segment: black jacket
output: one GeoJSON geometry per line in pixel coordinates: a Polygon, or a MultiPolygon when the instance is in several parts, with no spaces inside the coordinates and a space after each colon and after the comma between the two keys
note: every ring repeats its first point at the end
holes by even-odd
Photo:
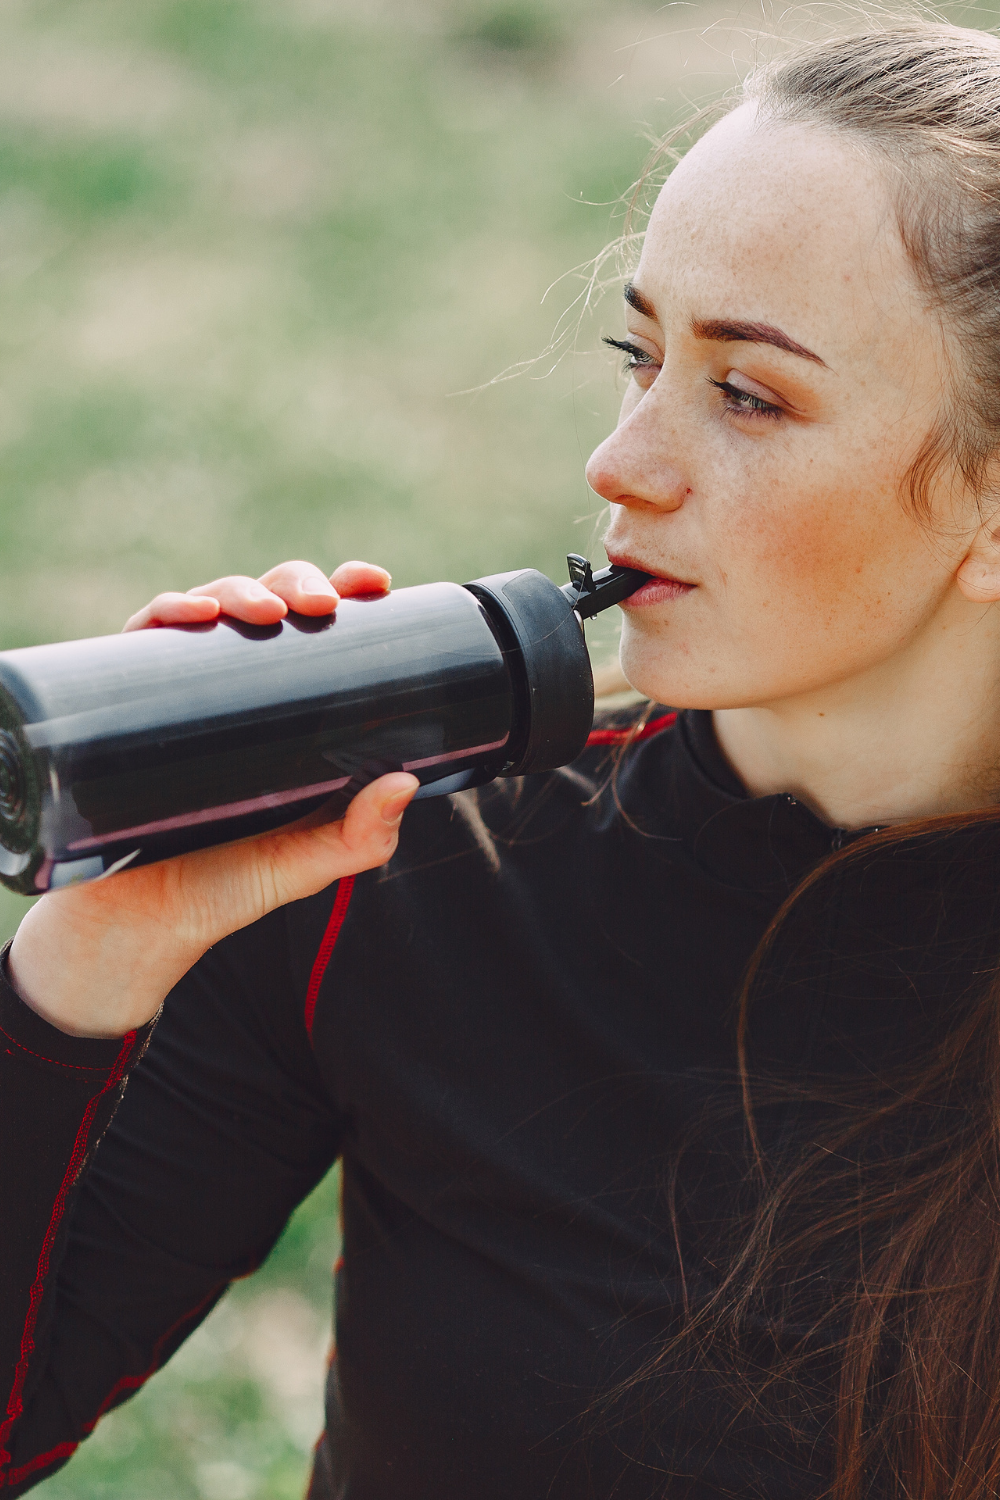
{"type": "MultiPolygon", "coordinates": [[[[664,1191],[672,1152],[710,1105],[730,1106],[733,1123],[696,1138],[684,1158],[678,1227],[689,1286],[712,1284],[708,1231],[742,1192],[747,1172],[735,1071],[733,1003],[749,958],[785,895],[844,838],[786,795],[748,799],[717,751],[709,714],[657,712],[652,731],[621,757],[609,731],[566,771],[413,806],[393,863],[280,911],[214,947],[171,994],[141,1063],[142,1034],[114,1043],[73,1039],[51,1029],[5,988],[0,995],[2,1248],[0,1488],[19,1495],[63,1463],[102,1412],[129,1396],[175,1350],[227,1287],[265,1257],[293,1208],[341,1156],[345,1255],[336,1275],[336,1354],[312,1494],[325,1500],[605,1500],[762,1495],[802,1500],[830,1478],[823,1411],[800,1445],[750,1415],[732,1425],[710,1377],[664,1375],[621,1401],[607,1395],[649,1361],[678,1320],[681,1269],[664,1191]]],[[[973,831],[866,864],[817,888],[774,958],[775,983],[754,1014],[755,1049],[781,1076],[875,1075],[951,1026],[994,948],[997,862],[993,839],[973,831]]],[[[791,1128],[787,1109],[764,1127],[772,1143],[791,1128]]]]}

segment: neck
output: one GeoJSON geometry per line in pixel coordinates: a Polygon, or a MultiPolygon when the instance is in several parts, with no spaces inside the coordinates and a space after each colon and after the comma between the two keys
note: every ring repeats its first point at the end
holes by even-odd
{"type": "Polygon", "coordinates": [[[714,722],[722,750],[752,796],[789,792],[833,826],[852,828],[887,825],[945,813],[969,811],[1000,801],[1000,610],[967,607],[951,625],[937,621],[934,632],[860,675],[767,704],[714,711],[714,722]]]}

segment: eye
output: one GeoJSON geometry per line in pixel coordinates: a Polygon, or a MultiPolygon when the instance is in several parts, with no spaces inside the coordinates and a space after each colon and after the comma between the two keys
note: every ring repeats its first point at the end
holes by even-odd
{"type": "Polygon", "coordinates": [[[655,379],[655,372],[660,369],[660,361],[654,356],[629,340],[620,340],[605,336],[601,341],[609,347],[620,350],[626,355],[623,364],[623,373],[638,378],[639,372],[649,372],[655,379]]]}
{"type": "Polygon", "coordinates": [[[783,414],[782,408],[776,404],[770,403],[753,393],[742,389],[728,382],[710,379],[709,384],[722,392],[725,398],[724,405],[727,410],[757,419],[778,420],[783,414]]]}

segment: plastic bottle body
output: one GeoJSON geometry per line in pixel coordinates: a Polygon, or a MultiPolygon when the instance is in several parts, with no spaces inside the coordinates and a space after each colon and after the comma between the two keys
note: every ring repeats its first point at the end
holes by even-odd
{"type": "Polygon", "coordinates": [[[593,717],[593,681],[579,614],[580,589],[558,586],[532,568],[478,579],[464,587],[445,582],[400,590],[378,598],[343,600],[332,618],[287,617],[279,626],[252,627],[225,618],[210,625],[160,629],[0,653],[0,882],[27,895],[264,832],[318,811],[329,820],[339,816],[360,787],[388,770],[411,770],[421,781],[420,797],[566,764],[583,748],[593,717]]]}
{"type": "Polygon", "coordinates": [[[507,654],[480,601],[459,585],[443,583],[396,591],[382,598],[342,601],[333,620],[291,616],[275,627],[251,627],[224,620],[208,626],[156,630],[0,653],[0,881],[26,894],[268,830],[326,806],[335,818],[362,784],[391,769],[410,769],[428,788],[488,780],[504,768],[514,728],[515,698],[507,654]]]}

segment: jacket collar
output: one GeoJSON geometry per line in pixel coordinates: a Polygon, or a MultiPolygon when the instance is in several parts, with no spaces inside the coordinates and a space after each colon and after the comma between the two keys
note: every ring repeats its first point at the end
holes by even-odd
{"type": "Polygon", "coordinates": [[[844,831],[827,825],[789,793],[751,798],[721,752],[709,711],[686,710],[679,714],[675,728],[635,748],[636,761],[646,760],[651,776],[640,774],[646,796],[652,793],[659,805],[653,818],[663,828],[663,813],[668,812],[671,830],[700,869],[718,883],[760,892],[774,901],[791,892],[806,874],[833,851],[862,836],[867,830],[844,831]],[[669,792],[663,805],[664,772],[668,778],[669,792]]]}

